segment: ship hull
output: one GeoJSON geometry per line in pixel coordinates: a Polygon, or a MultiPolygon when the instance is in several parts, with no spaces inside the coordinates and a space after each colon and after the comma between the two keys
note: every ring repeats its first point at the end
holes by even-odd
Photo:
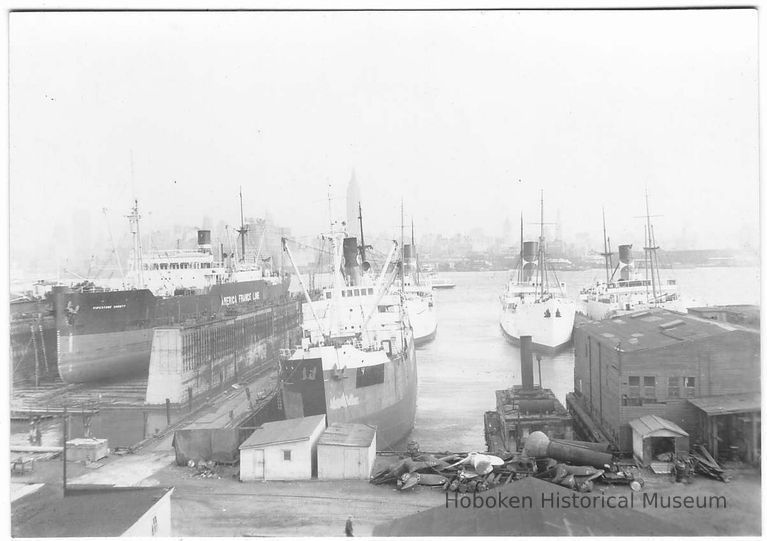
{"type": "Polygon", "coordinates": [[[422,301],[416,303],[408,304],[408,313],[416,346],[426,344],[435,338],[437,330],[437,320],[435,308],[422,301]]]}
{"type": "Polygon", "coordinates": [[[125,377],[148,373],[153,328],[140,330],[86,335],[63,335],[59,332],[57,339],[58,345],[58,369],[61,379],[68,383],[80,383],[97,380],[125,377]]]}
{"type": "Polygon", "coordinates": [[[513,311],[511,307],[501,312],[500,326],[507,339],[514,344],[518,344],[520,336],[531,336],[535,349],[549,353],[554,353],[567,347],[571,342],[575,316],[575,305],[571,302],[563,302],[557,298],[541,303],[519,304],[513,311]],[[558,309],[561,317],[555,317],[558,309]],[[546,317],[547,309],[550,316],[546,317]]]}
{"type": "Polygon", "coordinates": [[[313,377],[321,367],[321,359],[311,357],[290,361],[282,366],[283,396],[286,418],[293,418],[326,413],[328,425],[337,422],[369,424],[376,427],[378,449],[392,448],[406,438],[413,428],[417,402],[417,367],[413,340],[408,340],[408,348],[401,354],[383,363],[383,382],[365,386],[359,378],[359,373],[353,369],[340,372],[331,369],[322,371],[322,379],[313,377]]]}
{"type": "Polygon", "coordinates": [[[58,350],[58,371],[61,379],[69,383],[79,383],[148,374],[153,329],[160,326],[186,324],[216,319],[228,314],[253,312],[269,304],[283,301],[287,292],[288,283],[272,284],[262,280],[223,284],[215,286],[207,293],[169,297],[155,297],[149,290],[135,290],[86,293],[66,291],[57,292],[54,296],[54,305],[58,350]]]}

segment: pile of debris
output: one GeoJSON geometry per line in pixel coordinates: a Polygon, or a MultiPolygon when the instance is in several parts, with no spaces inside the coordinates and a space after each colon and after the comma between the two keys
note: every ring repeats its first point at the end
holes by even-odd
{"type": "Polygon", "coordinates": [[[418,452],[417,445],[409,445],[408,455],[375,474],[370,481],[374,484],[396,483],[398,490],[411,490],[417,485],[435,487],[448,491],[466,493],[479,492],[531,476],[582,492],[590,492],[593,488],[593,482],[598,480],[607,484],[626,484],[636,491],[644,487],[644,481],[632,472],[631,468],[615,463],[611,454],[603,451],[602,444],[548,439],[543,433],[535,432],[528,437],[528,444],[521,453],[504,452],[499,456],[474,452],[438,455],[418,452]]]}
{"type": "Polygon", "coordinates": [[[725,474],[724,469],[720,466],[703,445],[697,444],[690,453],[690,461],[695,472],[700,473],[712,478],[725,482],[729,482],[729,477],[725,474]]]}
{"type": "Polygon", "coordinates": [[[189,477],[208,478],[220,479],[221,478],[217,471],[217,463],[212,460],[210,461],[200,460],[196,462],[193,460],[188,460],[187,466],[194,471],[189,477]]]}

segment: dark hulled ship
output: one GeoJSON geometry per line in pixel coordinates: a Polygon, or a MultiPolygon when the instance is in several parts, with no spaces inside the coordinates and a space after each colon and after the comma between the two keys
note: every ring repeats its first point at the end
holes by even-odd
{"type": "Polygon", "coordinates": [[[85,283],[73,288],[61,287],[55,288],[52,296],[56,330],[59,375],[65,382],[74,383],[122,377],[147,373],[154,327],[165,325],[201,323],[224,316],[250,312],[285,299],[288,295],[289,275],[280,275],[257,266],[238,262],[232,257],[215,260],[211,248],[209,230],[198,231],[198,246],[196,250],[168,250],[142,255],[138,226],[139,218],[137,204],[130,216],[134,238],[133,267],[125,281],[134,285],[112,290],[85,283]]]}

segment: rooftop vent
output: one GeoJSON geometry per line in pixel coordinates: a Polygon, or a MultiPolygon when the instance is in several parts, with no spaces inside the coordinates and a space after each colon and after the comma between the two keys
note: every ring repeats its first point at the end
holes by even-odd
{"type": "Polygon", "coordinates": [[[685,324],[685,321],[679,319],[668,322],[659,325],[659,328],[663,330],[668,330],[685,324]]]}

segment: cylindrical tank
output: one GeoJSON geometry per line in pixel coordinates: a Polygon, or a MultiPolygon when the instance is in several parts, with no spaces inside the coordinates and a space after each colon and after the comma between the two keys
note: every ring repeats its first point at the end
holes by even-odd
{"type": "Polygon", "coordinates": [[[537,431],[530,434],[527,438],[525,444],[525,450],[528,456],[537,457],[549,457],[564,462],[572,463],[573,465],[592,466],[599,468],[603,468],[612,463],[612,454],[601,452],[579,446],[566,443],[565,440],[551,441],[545,433],[537,431]]]}
{"type": "Polygon", "coordinates": [[[571,440],[551,439],[550,441],[564,444],[569,445],[581,447],[592,450],[606,453],[609,452],[610,443],[589,442],[576,440],[571,440]]]}
{"type": "Polygon", "coordinates": [[[403,258],[407,260],[412,258],[414,254],[413,253],[414,251],[412,245],[406,243],[403,247],[403,258]]]}
{"type": "Polygon", "coordinates": [[[522,413],[533,413],[554,412],[556,408],[554,399],[539,399],[537,400],[520,400],[517,402],[519,409],[522,413]]]}

